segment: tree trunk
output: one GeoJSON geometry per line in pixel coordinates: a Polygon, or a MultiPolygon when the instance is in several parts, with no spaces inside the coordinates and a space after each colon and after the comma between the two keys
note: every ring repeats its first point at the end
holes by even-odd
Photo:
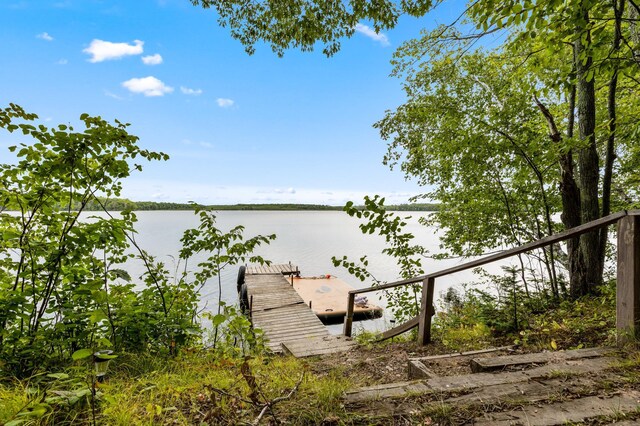
{"type": "MultiPolygon", "coordinates": [[[[566,230],[580,225],[580,193],[574,178],[574,169],[573,154],[570,149],[566,153],[560,156],[561,177],[560,188],[562,203],[562,211],[561,218],[566,230]]],[[[570,292],[573,293],[573,289],[579,287],[578,281],[579,273],[583,263],[579,247],[579,237],[567,240],[567,245],[568,263],[570,287],[570,292]]],[[[574,84],[570,89],[569,98],[569,109],[567,135],[568,138],[572,138],[574,134],[576,89],[574,84]]]]}
{"type": "MultiPolygon", "coordinates": [[[[617,61],[614,61],[614,69],[608,87],[608,101],[607,105],[609,124],[609,133],[607,141],[606,155],[604,169],[602,196],[602,216],[610,215],[611,210],[611,192],[613,172],[613,165],[616,157],[615,150],[615,144],[617,121],[616,103],[618,76],[618,72],[617,61]]],[[[614,0],[613,4],[614,8],[615,24],[614,37],[612,45],[615,54],[619,53],[622,37],[621,26],[625,0],[614,0]]],[[[605,255],[608,236],[608,227],[601,229],[600,238],[600,259],[601,269],[604,270],[605,255]]]]}
{"type": "MultiPolygon", "coordinates": [[[[560,153],[559,161],[561,176],[559,187],[562,203],[562,210],[561,219],[566,230],[581,225],[580,202],[580,193],[574,177],[574,164],[572,150],[560,153]]],[[[584,263],[579,244],[579,237],[567,241],[568,268],[569,272],[570,290],[573,295],[573,289],[580,287],[580,275],[584,268],[584,263]]],[[[549,127],[551,140],[559,144],[563,137],[559,131],[554,118],[548,109],[534,96],[535,102],[547,121],[549,127]]],[[[575,112],[576,86],[572,85],[569,92],[568,101],[569,105],[568,116],[567,138],[572,138],[574,132],[575,112]]]]}
{"type": "MultiPolygon", "coordinates": [[[[580,206],[581,222],[585,223],[599,218],[600,214],[598,195],[599,173],[599,160],[597,151],[595,134],[596,114],[594,73],[592,69],[593,58],[589,54],[587,47],[591,42],[590,32],[587,28],[589,23],[589,15],[587,10],[583,8],[581,15],[584,25],[579,37],[574,43],[575,50],[577,109],[578,128],[580,140],[586,142],[584,147],[578,151],[578,184],[580,195],[580,206]],[[581,40],[586,34],[585,43],[581,40]]],[[[600,254],[599,231],[594,231],[580,236],[579,251],[582,265],[577,265],[575,285],[571,287],[571,297],[577,297],[591,293],[602,282],[602,270],[600,266],[600,254]]]]}

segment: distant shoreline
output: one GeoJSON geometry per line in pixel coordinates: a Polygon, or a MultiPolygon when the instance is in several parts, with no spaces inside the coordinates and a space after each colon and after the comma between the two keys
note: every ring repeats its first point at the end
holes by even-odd
{"type": "MultiPolygon", "coordinates": [[[[150,201],[133,201],[126,199],[101,199],[101,205],[98,203],[89,203],[84,209],[88,211],[98,211],[103,210],[103,205],[107,210],[114,211],[130,210],[133,211],[158,211],[162,210],[166,211],[179,210],[186,211],[194,209],[194,205],[187,203],[154,202],[150,201]]],[[[202,205],[206,210],[219,211],[343,211],[343,206],[336,206],[313,204],[273,203],[269,204],[244,204],[222,205],[202,205]]],[[[438,211],[438,204],[424,203],[415,203],[413,204],[402,204],[385,206],[388,211],[438,211]]]]}
{"type": "MultiPolygon", "coordinates": [[[[121,211],[125,210],[134,211],[193,211],[196,205],[206,210],[215,211],[343,211],[343,206],[337,206],[314,204],[279,203],[265,204],[244,204],[222,205],[200,205],[188,203],[155,202],[149,201],[133,201],[126,199],[109,199],[99,198],[99,201],[91,201],[84,207],[83,211],[121,211]]],[[[439,210],[439,205],[434,203],[415,203],[411,204],[403,204],[389,205],[385,206],[387,211],[406,211],[433,212],[439,210]]],[[[80,210],[80,203],[71,206],[71,210],[76,211],[80,210]]],[[[16,211],[8,205],[4,211],[16,211]]],[[[68,206],[61,206],[61,210],[67,210],[68,206]]],[[[355,206],[359,209],[363,209],[365,206],[355,206]]],[[[0,211],[2,211],[2,206],[0,206],[0,211]]]]}

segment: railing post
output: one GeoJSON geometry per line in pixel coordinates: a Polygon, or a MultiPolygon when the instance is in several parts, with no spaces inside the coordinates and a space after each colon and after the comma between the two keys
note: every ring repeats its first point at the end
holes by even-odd
{"type": "Polygon", "coordinates": [[[354,312],[355,294],[350,293],[348,295],[347,310],[346,317],[345,315],[343,334],[347,337],[351,337],[352,331],[352,325],[354,312]]]}
{"type": "Polygon", "coordinates": [[[422,290],[421,305],[418,327],[418,345],[427,345],[431,340],[431,321],[433,313],[432,307],[435,283],[435,278],[431,277],[427,277],[423,282],[422,290]]]}
{"type": "Polygon", "coordinates": [[[634,341],[640,334],[640,216],[634,215],[622,217],[618,222],[618,250],[616,311],[617,344],[622,345],[634,341]]]}

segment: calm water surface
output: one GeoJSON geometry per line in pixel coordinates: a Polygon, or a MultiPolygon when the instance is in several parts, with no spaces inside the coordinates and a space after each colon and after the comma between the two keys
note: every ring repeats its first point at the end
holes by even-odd
{"type": "MultiPolygon", "coordinates": [[[[358,227],[359,221],[340,211],[222,211],[217,213],[217,227],[226,231],[237,225],[244,225],[246,238],[261,234],[276,234],[277,238],[267,246],[260,247],[255,253],[275,263],[292,263],[299,266],[303,276],[333,274],[357,289],[370,286],[372,282],[361,282],[342,268],[335,268],[330,260],[332,256],[340,257],[346,255],[353,260],[368,254],[370,270],[377,279],[384,281],[398,280],[398,269],[393,260],[381,254],[381,250],[385,247],[384,238],[374,235],[363,235],[358,227]]],[[[180,239],[185,229],[198,227],[198,217],[189,211],[142,211],[136,213],[138,219],[136,240],[142,248],[165,263],[170,270],[176,266],[175,261],[181,246],[180,239]]],[[[437,253],[439,244],[438,230],[420,225],[417,218],[430,214],[423,212],[400,212],[404,216],[412,216],[406,229],[416,237],[416,243],[423,245],[432,253],[437,253]]],[[[233,303],[237,302],[236,283],[238,267],[228,267],[222,273],[222,300],[233,303]]],[[[439,279],[436,283],[436,295],[451,286],[458,286],[473,279],[472,272],[464,272],[439,279]]],[[[203,288],[201,304],[204,309],[214,310],[217,305],[218,294],[217,281],[212,281],[203,288]]],[[[427,272],[439,270],[461,263],[462,259],[442,260],[425,259],[423,263],[427,272]]],[[[359,324],[371,330],[388,328],[390,317],[386,316],[381,319],[359,324]]],[[[369,299],[382,306],[386,304],[380,293],[368,293],[369,299]]],[[[136,278],[143,272],[142,265],[132,264],[127,267],[136,278]]],[[[331,332],[338,333],[342,330],[340,325],[331,327],[331,332]]],[[[190,260],[190,265],[196,265],[204,256],[190,260]]],[[[495,265],[488,270],[494,272],[499,270],[499,266],[495,265]]]]}

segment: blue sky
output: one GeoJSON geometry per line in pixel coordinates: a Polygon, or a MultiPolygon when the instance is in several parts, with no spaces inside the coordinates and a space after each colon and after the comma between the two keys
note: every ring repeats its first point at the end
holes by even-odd
{"type": "MultiPolygon", "coordinates": [[[[342,51],[327,59],[319,49],[309,54],[291,50],[280,59],[264,44],[250,57],[241,44],[231,38],[227,30],[218,26],[214,11],[192,6],[189,0],[32,0],[0,0],[0,106],[13,102],[36,114],[49,125],[75,123],[82,112],[131,123],[130,132],[140,137],[140,146],[170,154],[169,162],[147,164],[143,171],[125,181],[123,196],[131,199],[216,204],[293,202],[342,205],[348,200],[360,201],[365,194],[382,194],[392,203],[406,202],[408,197],[422,192],[421,188],[380,163],[387,147],[371,125],[404,100],[400,80],[389,77],[391,56],[402,41],[417,37],[421,28],[454,20],[464,3],[454,0],[421,20],[403,18],[397,28],[385,34],[372,34],[363,22],[353,38],[342,41],[342,51]]],[[[0,136],[0,163],[14,161],[6,148],[15,141],[4,132],[0,136]]]]}

